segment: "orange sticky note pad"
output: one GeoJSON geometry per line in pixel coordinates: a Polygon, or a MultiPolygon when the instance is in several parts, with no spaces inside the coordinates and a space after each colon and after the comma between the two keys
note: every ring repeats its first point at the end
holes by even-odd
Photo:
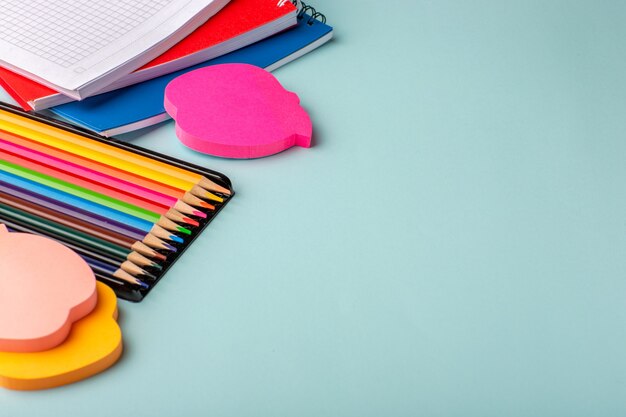
{"type": "Polygon", "coordinates": [[[116,362],[122,353],[122,338],[121,331],[116,321],[117,317],[117,300],[113,291],[104,284],[97,282],[97,304],[90,314],[74,323],[65,341],[59,345],[51,349],[39,352],[26,353],[20,352],[0,352],[0,386],[11,389],[20,390],[34,390],[54,387],[82,380],[106,369],[116,362]]]}

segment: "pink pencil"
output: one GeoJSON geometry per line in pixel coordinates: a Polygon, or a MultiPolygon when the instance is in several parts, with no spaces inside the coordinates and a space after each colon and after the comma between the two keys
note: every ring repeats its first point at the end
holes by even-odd
{"type": "Polygon", "coordinates": [[[94,170],[71,163],[0,139],[0,150],[1,158],[28,168],[98,192],[146,209],[155,212],[163,214],[177,203],[178,199],[99,172],[94,170]]]}

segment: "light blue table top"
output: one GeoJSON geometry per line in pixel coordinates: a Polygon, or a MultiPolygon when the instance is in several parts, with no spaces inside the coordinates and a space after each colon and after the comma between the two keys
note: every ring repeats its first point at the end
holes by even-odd
{"type": "Polygon", "coordinates": [[[126,350],[120,363],[97,377],[58,389],[28,393],[0,390],[0,417],[45,416],[360,416],[614,416],[626,414],[626,34],[626,3],[615,1],[344,1],[314,0],[335,27],[335,41],[274,73],[287,88],[298,93],[314,124],[314,146],[252,161],[221,160],[189,151],[176,140],[171,122],[132,138],[135,143],[229,174],[238,194],[142,304],[119,303],[126,350]]]}

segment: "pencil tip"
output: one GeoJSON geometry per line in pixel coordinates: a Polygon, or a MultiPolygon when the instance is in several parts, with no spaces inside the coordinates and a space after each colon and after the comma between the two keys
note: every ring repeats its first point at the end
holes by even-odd
{"type": "Polygon", "coordinates": [[[201,177],[199,184],[201,187],[225,194],[227,195],[231,195],[231,191],[227,188],[224,187],[205,177],[201,177]]]}
{"type": "Polygon", "coordinates": [[[197,227],[201,224],[199,222],[195,220],[188,217],[183,217],[183,220],[187,223],[195,227],[197,227]]]}
{"type": "Polygon", "coordinates": [[[203,201],[199,204],[203,207],[211,210],[215,210],[215,206],[203,201]]]}
{"type": "Polygon", "coordinates": [[[170,240],[174,241],[178,243],[184,243],[184,240],[178,236],[174,235],[170,235],[170,240]]]}
{"type": "Polygon", "coordinates": [[[141,275],[142,279],[150,279],[148,280],[152,281],[156,280],[156,276],[150,273],[144,271],[141,275]]]}
{"type": "Polygon", "coordinates": [[[191,231],[188,229],[181,226],[177,226],[177,230],[181,233],[188,234],[186,235],[191,235],[191,231]]]}
{"type": "Polygon", "coordinates": [[[206,218],[207,216],[206,214],[200,211],[196,210],[194,210],[193,213],[195,216],[203,218],[206,218]]]}
{"type": "Polygon", "coordinates": [[[216,195],[212,193],[208,192],[206,194],[206,198],[207,198],[211,200],[217,201],[217,202],[221,203],[225,200],[223,198],[216,195]]]}

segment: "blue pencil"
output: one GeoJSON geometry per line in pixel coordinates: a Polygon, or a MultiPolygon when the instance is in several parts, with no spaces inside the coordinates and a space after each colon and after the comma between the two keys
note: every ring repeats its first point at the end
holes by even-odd
{"type": "Polygon", "coordinates": [[[52,199],[71,205],[98,215],[149,233],[155,224],[148,221],[122,212],[58,190],[12,174],[0,169],[0,181],[6,182],[15,186],[52,199]]]}
{"type": "Polygon", "coordinates": [[[0,194],[7,194],[28,202],[62,213],[66,214],[77,219],[105,228],[113,232],[139,240],[142,240],[147,233],[129,226],[95,214],[89,211],[83,210],[66,203],[50,198],[44,196],[0,180],[0,194]]]}

